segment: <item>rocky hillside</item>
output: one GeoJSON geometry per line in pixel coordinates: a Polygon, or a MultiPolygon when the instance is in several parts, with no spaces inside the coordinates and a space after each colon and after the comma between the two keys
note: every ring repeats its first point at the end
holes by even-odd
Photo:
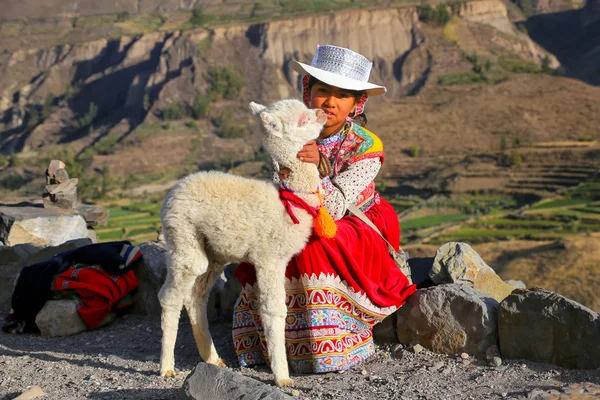
{"type": "Polygon", "coordinates": [[[528,19],[524,24],[532,39],[557,56],[563,66],[566,75],[580,79],[593,85],[600,85],[600,2],[596,0],[589,0],[584,8],[564,11],[548,14],[537,15],[528,19]]]}
{"type": "Polygon", "coordinates": [[[495,0],[483,0],[434,9],[428,15],[423,7],[354,10],[253,23],[180,30],[162,29],[145,34],[69,42],[47,47],[20,46],[17,51],[0,53],[0,153],[6,155],[0,166],[10,181],[2,186],[25,188],[32,177],[41,177],[45,158],[69,150],[82,165],[78,174],[109,173],[121,182],[172,179],[199,168],[238,168],[238,173],[257,175],[264,161],[259,150],[257,128],[247,111],[247,101],[267,101],[299,95],[299,76],[286,66],[292,58],[309,62],[316,44],[331,43],[354,48],[374,61],[373,80],[389,87],[387,96],[370,100],[371,128],[384,139],[388,153],[387,176],[405,180],[407,171],[414,171],[416,180],[432,168],[461,161],[468,153],[497,153],[502,141],[523,140],[527,142],[598,139],[598,88],[546,74],[561,65],[553,55],[536,44],[510,21],[505,3],[495,0]],[[410,155],[413,147],[418,149],[419,158],[410,155]],[[445,13],[447,19],[441,22],[434,19],[445,13]],[[10,153],[19,155],[8,160],[10,153]]]}

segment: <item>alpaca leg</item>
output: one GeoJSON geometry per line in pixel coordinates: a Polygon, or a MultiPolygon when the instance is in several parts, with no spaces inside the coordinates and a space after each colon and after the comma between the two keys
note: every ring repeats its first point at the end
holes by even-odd
{"type": "Polygon", "coordinates": [[[197,249],[189,249],[186,253],[180,252],[171,255],[168,270],[167,278],[159,293],[159,300],[161,304],[162,311],[161,316],[161,326],[163,334],[162,342],[160,374],[165,377],[170,377],[174,376],[174,351],[181,309],[184,301],[192,294],[192,289],[196,281],[198,276],[206,272],[208,261],[203,250],[198,243],[197,249]]]}
{"type": "Polygon", "coordinates": [[[215,347],[210,333],[207,312],[207,304],[210,291],[216,278],[222,269],[220,265],[212,263],[207,272],[203,275],[197,278],[190,297],[186,300],[185,305],[192,327],[195,339],[200,355],[205,362],[224,367],[227,365],[220,359],[215,347]]]}
{"type": "Polygon", "coordinates": [[[267,346],[271,361],[271,368],[274,375],[276,385],[280,387],[293,385],[293,381],[289,376],[288,365],[286,356],[285,339],[285,320],[287,313],[285,301],[284,275],[285,264],[274,270],[273,265],[264,264],[262,265],[255,265],[256,274],[259,291],[259,312],[263,325],[267,346]]]}

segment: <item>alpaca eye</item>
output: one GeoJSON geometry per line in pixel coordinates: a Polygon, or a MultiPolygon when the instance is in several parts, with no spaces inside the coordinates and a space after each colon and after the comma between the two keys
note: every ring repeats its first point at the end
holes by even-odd
{"type": "Polygon", "coordinates": [[[309,122],[306,120],[304,120],[300,122],[299,126],[304,126],[309,122]]]}

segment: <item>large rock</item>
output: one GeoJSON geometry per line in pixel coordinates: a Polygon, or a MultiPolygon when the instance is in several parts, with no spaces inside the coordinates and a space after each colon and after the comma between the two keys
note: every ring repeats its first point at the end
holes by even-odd
{"type": "Polygon", "coordinates": [[[43,247],[48,246],[55,246],[70,240],[88,237],[87,228],[85,220],[76,210],[56,209],[50,209],[38,207],[0,207],[0,243],[11,246],[18,244],[29,243],[43,247]]]}
{"type": "Polygon", "coordinates": [[[87,237],[78,239],[70,240],[57,246],[51,246],[39,249],[31,254],[30,255],[27,260],[27,265],[32,265],[49,259],[60,253],[65,252],[88,245],[92,244],[92,241],[87,237]]]}
{"type": "Polygon", "coordinates": [[[407,345],[419,344],[437,353],[452,354],[465,352],[481,357],[485,356],[486,349],[493,345],[497,344],[497,308],[498,304],[494,299],[484,296],[468,286],[457,284],[446,284],[419,290],[408,299],[407,303],[396,312],[397,324],[397,332],[400,343],[407,345]]]}
{"type": "Polygon", "coordinates": [[[599,314],[576,302],[548,290],[536,288],[528,290],[517,290],[500,304],[498,321],[501,353],[505,359],[525,359],[537,362],[552,363],[566,368],[589,369],[600,368],[600,321],[599,314]]]}
{"type": "Polygon", "coordinates": [[[397,321],[397,317],[395,312],[384,319],[379,323],[373,326],[373,339],[378,343],[398,343],[398,336],[396,331],[397,321]]]}
{"type": "Polygon", "coordinates": [[[185,380],[180,398],[194,400],[229,400],[233,399],[248,400],[290,400],[294,398],[283,393],[279,389],[225,368],[201,362],[192,371],[185,380]]]}
{"type": "Polygon", "coordinates": [[[146,242],[139,245],[140,250],[143,256],[143,261],[138,263],[134,268],[134,272],[140,283],[140,285],[136,292],[136,296],[132,312],[145,315],[160,316],[161,312],[161,307],[157,295],[166,277],[166,249],[163,242],[146,242]]]}
{"type": "Polygon", "coordinates": [[[19,246],[10,247],[8,246],[0,246],[0,313],[9,313],[11,306],[11,300],[15,282],[21,270],[26,264],[28,253],[19,246]]]}
{"type": "Polygon", "coordinates": [[[241,291],[241,286],[237,279],[233,273],[237,265],[235,264],[231,264],[225,267],[225,270],[215,281],[210,293],[207,308],[208,317],[210,321],[218,321],[231,322],[233,317],[233,309],[236,301],[241,291]]]}
{"type": "Polygon", "coordinates": [[[12,246],[0,246],[0,313],[4,313],[10,311],[12,294],[14,289],[14,284],[22,268],[48,259],[59,253],[74,249],[91,243],[90,239],[78,239],[69,241],[57,246],[42,248],[27,244],[12,246]]]}
{"type": "MultiPolygon", "coordinates": [[[[88,328],[77,312],[77,301],[73,300],[51,300],[46,302],[44,306],[38,313],[36,317],[35,322],[40,331],[42,336],[58,337],[63,336],[70,336],[88,330],[88,328]]],[[[100,327],[110,323],[116,319],[116,314],[110,311],[98,327],[100,327]]]]}
{"type": "Polygon", "coordinates": [[[83,216],[88,226],[88,227],[105,226],[108,224],[109,215],[109,211],[92,205],[85,204],[81,204],[76,207],[77,211],[83,216]]]}
{"type": "MultiPolygon", "coordinates": [[[[135,267],[134,272],[140,283],[133,309],[134,313],[157,316],[161,314],[161,307],[158,298],[158,293],[167,276],[166,261],[166,250],[164,241],[142,243],[139,247],[143,255],[143,261],[135,267]]],[[[232,264],[226,267],[224,272],[216,279],[208,299],[207,312],[209,321],[232,321],[233,309],[242,287],[232,273],[236,266],[232,264]]]]}
{"type": "Polygon", "coordinates": [[[432,268],[429,274],[430,279],[437,284],[450,283],[460,283],[475,289],[479,292],[493,298],[499,302],[505,298],[514,290],[513,286],[505,283],[481,258],[467,243],[449,242],[439,247],[436,253],[432,268]]]}

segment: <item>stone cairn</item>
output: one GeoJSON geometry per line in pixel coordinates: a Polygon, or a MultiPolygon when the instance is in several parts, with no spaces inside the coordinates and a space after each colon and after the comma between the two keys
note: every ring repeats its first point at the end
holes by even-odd
{"type": "Polygon", "coordinates": [[[46,171],[46,192],[42,195],[44,208],[76,209],[84,218],[87,225],[89,238],[96,243],[96,234],[94,227],[107,225],[109,214],[107,210],[91,205],[77,203],[77,190],[78,178],[69,178],[65,164],[59,160],[52,160],[49,165],[46,171]]]}
{"type": "Polygon", "coordinates": [[[56,208],[73,209],[77,207],[77,190],[78,178],[70,178],[65,168],[65,164],[59,160],[52,160],[49,165],[46,171],[46,192],[42,195],[44,208],[56,208]]]}

